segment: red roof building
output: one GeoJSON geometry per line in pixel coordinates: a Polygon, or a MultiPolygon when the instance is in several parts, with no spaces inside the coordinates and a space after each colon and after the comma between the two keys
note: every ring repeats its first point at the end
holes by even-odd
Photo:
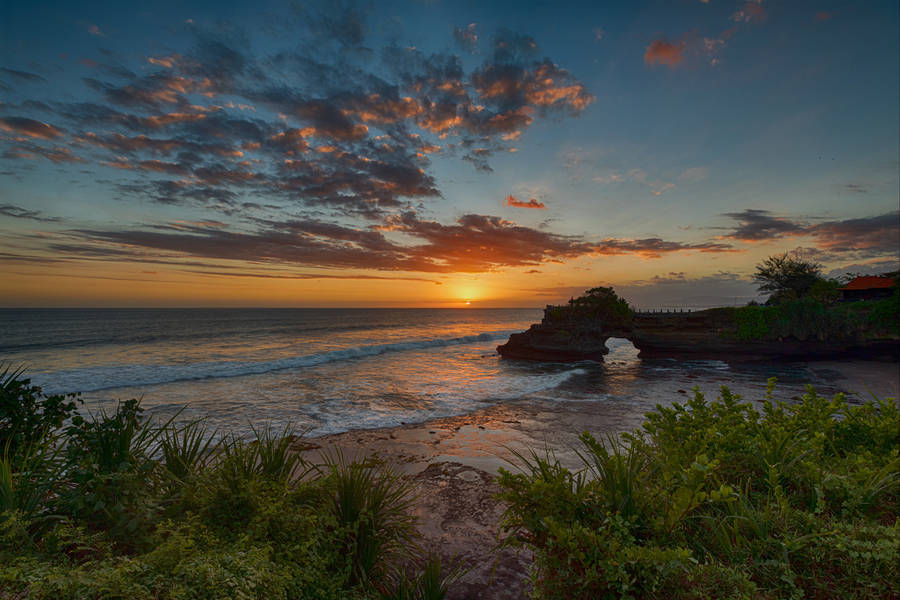
{"type": "Polygon", "coordinates": [[[886,298],[891,296],[896,283],[892,277],[872,276],[863,276],[855,278],[842,287],[840,289],[842,299],[851,301],[856,300],[868,300],[886,298]]]}

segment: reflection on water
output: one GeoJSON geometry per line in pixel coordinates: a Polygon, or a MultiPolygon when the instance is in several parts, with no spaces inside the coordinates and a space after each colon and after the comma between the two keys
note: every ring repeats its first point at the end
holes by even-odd
{"type": "Polygon", "coordinates": [[[836,391],[828,378],[799,364],[751,363],[728,364],[718,361],[641,360],[631,342],[611,338],[605,362],[541,363],[501,359],[494,350],[511,332],[524,330],[541,315],[536,310],[347,310],[79,311],[0,311],[3,352],[14,364],[28,363],[33,379],[51,392],[83,390],[87,407],[112,407],[119,398],[143,397],[143,406],[164,417],[183,409],[179,419],[207,418],[212,426],[224,431],[247,432],[251,425],[292,423],[314,435],[401,424],[466,413],[500,402],[592,402],[596,409],[640,414],[660,402],[683,401],[695,386],[713,398],[722,384],[751,401],[762,399],[767,377],[778,377],[777,397],[787,400],[802,393],[809,382],[826,395],[836,391]]]}

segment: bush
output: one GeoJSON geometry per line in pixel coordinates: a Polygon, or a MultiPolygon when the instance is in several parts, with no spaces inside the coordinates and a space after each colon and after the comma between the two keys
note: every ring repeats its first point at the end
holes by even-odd
{"type": "Polygon", "coordinates": [[[417,600],[441,598],[457,572],[433,557],[415,563],[417,548],[415,521],[408,513],[412,498],[406,479],[369,461],[347,463],[341,459],[313,469],[293,451],[294,429],[258,429],[249,441],[231,437],[220,443],[199,421],[178,427],[169,423],[156,424],[144,415],[136,399],[120,403],[115,411],[82,416],[62,397],[45,397],[18,372],[4,372],[4,434],[17,453],[0,458],[0,598],[215,598],[368,599],[401,589],[417,600]]]}
{"type": "Polygon", "coordinates": [[[39,386],[32,385],[30,379],[22,377],[24,369],[12,370],[10,366],[0,363],[0,442],[0,455],[4,455],[12,460],[22,451],[41,444],[56,433],[67,419],[75,413],[78,394],[45,396],[39,386]]]}
{"type": "Polygon", "coordinates": [[[733,326],[721,335],[744,341],[775,340],[790,338],[801,340],[844,341],[897,335],[898,329],[898,301],[894,299],[850,303],[828,304],[811,297],[781,302],[777,305],[763,306],[748,306],[728,309],[733,321],[733,326]]]}
{"type": "Polygon", "coordinates": [[[569,321],[601,320],[608,325],[623,327],[629,325],[633,317],[633,312],[625,300],[619,298],[612,288],[606,287],[597,287],[586,291],[584,295],[570,300],[567,306],[548,306],[544,314],[544,323],[557,323],[569,321]]]}
{"type": "Polygon", "coordinates": [[[727,589],[733,598],[812,597],[887,598],[900,594],[900,584],[891,570],[898,554],[900,473],[897,434],[900,418],[894,399],[850,407],[842,395],[827,400],[809,389],[795,405],[771,401],[772,380],[765,400],[754,406],[723,387],[718,400],[709,403],[698,390],[686,404],[659,405],[648,415],[641,431],[601,443],[586,433],[581,436],[583,469],[575,472],[563,468],[551,455],[518,457],[524,472],[500,471],[501,498],[508,506],[503,522],[504,544],[533,550],[535,557],[533,577],[536,598],[720,598],[727,589]]]}

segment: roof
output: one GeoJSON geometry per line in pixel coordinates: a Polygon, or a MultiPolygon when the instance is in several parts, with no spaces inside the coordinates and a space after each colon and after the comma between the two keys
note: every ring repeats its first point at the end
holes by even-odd
{"type": "Polygon", "coordinates": [[[879,289],[886,289],[894,287],[895,283],[893,278],[877,276],[861,276],[853,279],[841,288],[843,290],[856,290],[879,289]]]}

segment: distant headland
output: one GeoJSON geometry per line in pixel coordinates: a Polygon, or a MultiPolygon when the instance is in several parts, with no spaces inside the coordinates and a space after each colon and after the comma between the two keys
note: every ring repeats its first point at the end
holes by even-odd
{"type": "MultiPolygon", "coordinates": [[[[609,351],[605,342],[612,337],[629,339],[639,351],[641,357],[704,358],[741,360],[886,357],[896,359],[900,353],[900,305],[896,274],[880,277],[856,277],[844,282],[808,277],[805,285],[791,287],[792,281],[764,290],[774,292],[765,305],[752,304],[744,307],[723,307],[696,311],[636,312],[609,287],[596,287],[560,306],[547,305],[542,321],[524,332],[511,335],[508,342],[496,348],[503,357],[545,361],[600,360],[609,351]]],[[[796,258],[774,256],[783,270],[796,267],[796,258]]]]}

